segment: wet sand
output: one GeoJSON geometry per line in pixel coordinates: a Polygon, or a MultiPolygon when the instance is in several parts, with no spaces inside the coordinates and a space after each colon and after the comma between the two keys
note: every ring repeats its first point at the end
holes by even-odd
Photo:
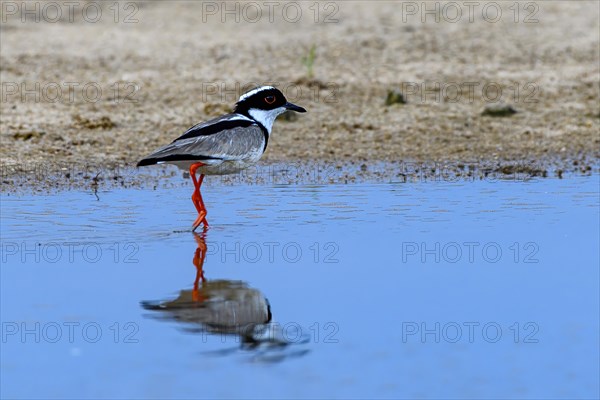
{"type": "MultiPolygon", "coordinates": [[[[465,6],[460,19],[452,24],[455,13],[444,3],[438,3],[440,21],[405,2],[320,2],[318,13],[305,2],[294,3],[301,12],[298,21],[290,9],[261,10],[260,16],[246,3],[237,3],[237,16],[207,8],[207,2],[159,2],[121,3],[118,15],[104,3],[102,17],[95,23],[77,7],[71,20],[65,9],[61,20],[33,22],[16,12],[0,24],[2,99],[0,104],[1,126],[2,191],[10,191],[17,186],[67,187],[114,184],[130,187],[153,181],[172,170],[135,175],[129,168],[155,148],[176,138],[189,126],[228,111],[243,91],[263,82],[277,85],[290,100],[307,108],[309,113],[278,120],[262,165],[327,165],[348,170],[342,181],[368,174],[379,161],[422,166],[448,164],[460,169],[470,164],[508,174],[529,169],[531,176],[562,175],[562,170],[588,174],[600,158],[599,12],[597,2],[533,2],[539,10],[518,2],[518,16],[512,3],[502,3],[502,16],[495,22],[490,9],[475,8],[472,22],[465,6]],[[388,105],[385,100],[391,91],[401,92],[404,102],[388,105]],[[312,71],[303,62],[314,44],[312,71]],[[511,112],[494,111],[503,104],[511,112]]],[[[388,178],[400,179],[402,172],[393,167],[388,178]]]]}

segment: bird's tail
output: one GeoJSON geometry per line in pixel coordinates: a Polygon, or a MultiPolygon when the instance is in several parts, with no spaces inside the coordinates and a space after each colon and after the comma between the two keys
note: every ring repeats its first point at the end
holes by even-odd
{"type": "Polygon", "coordinates": [[[154,165],[157,164],[158,160],[155,158],[147,158],[140,160],[136,165],[136,167],[146,166],[150,165],[154,165]]]}

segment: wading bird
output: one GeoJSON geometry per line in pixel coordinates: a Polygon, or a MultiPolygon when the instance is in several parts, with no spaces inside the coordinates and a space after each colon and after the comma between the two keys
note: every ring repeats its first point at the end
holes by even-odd
{"type": "Polygon", "coordinates": [[[143,166],[168,163],[189,171],[194,185],[192,200],[198,215],[192,226],[192,232],[202,223],[206,230],[209,226],[206,219],[207,211],[200,192],[200,188],[205,175],[223,175],[236,173],[255,164],[262,157],[267,146],[274,122],[277,116],[286,111],[307,112],[304,108],[288,102],[281,91],[271,86],[261,86],[242,95],[236,104],[233,112],[191,127],[181,136],[169,144],[158,149],[140,161],[137,166],[143,166]]]}

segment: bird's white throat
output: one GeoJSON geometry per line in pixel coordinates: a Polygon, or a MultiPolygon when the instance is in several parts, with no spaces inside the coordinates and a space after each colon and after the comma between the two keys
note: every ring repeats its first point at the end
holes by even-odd
{"type": "Polygon", "coordinates": [[[251,108],[248,112],[251,117],[255,120],[263,125],[267,130],[270,135],[271,133],[273,124],[278,115],[279,115],[286,111],[286,107],[281,107],[271,110],[263,110],[255,108],[251,108]]]}

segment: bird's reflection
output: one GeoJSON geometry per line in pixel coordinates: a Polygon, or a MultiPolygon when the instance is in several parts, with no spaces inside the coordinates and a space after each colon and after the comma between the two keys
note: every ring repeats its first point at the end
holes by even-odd
{"type": "MultiPolygon", "coordinates": [[[[221,335],[238,338],[243,350],[260,350],[262,361],[280,361],[286,357],[304,355],[308,350],[281,352],[290,344],[282,335],[276,325],[271,324],[272,317],[270,304],[262,292],[242,281],[228,280],[207,280],[204,275],[204,265],[207,251],[206,233],[193,233],[197,246],[192,260],[196,270],[196,275],[192,290],[181,290],[178,297],[172,300],[155,302],[145,300],[141,304],[144,309],[158,312],[154,317],[183,323],[185,332],[221,335]],[[278,349],[277,354],[272,353],[274,349],[278,349]]],[[[216,353],[227,354],[238,350],[237,349],[221,350],[216,353]]]]}

